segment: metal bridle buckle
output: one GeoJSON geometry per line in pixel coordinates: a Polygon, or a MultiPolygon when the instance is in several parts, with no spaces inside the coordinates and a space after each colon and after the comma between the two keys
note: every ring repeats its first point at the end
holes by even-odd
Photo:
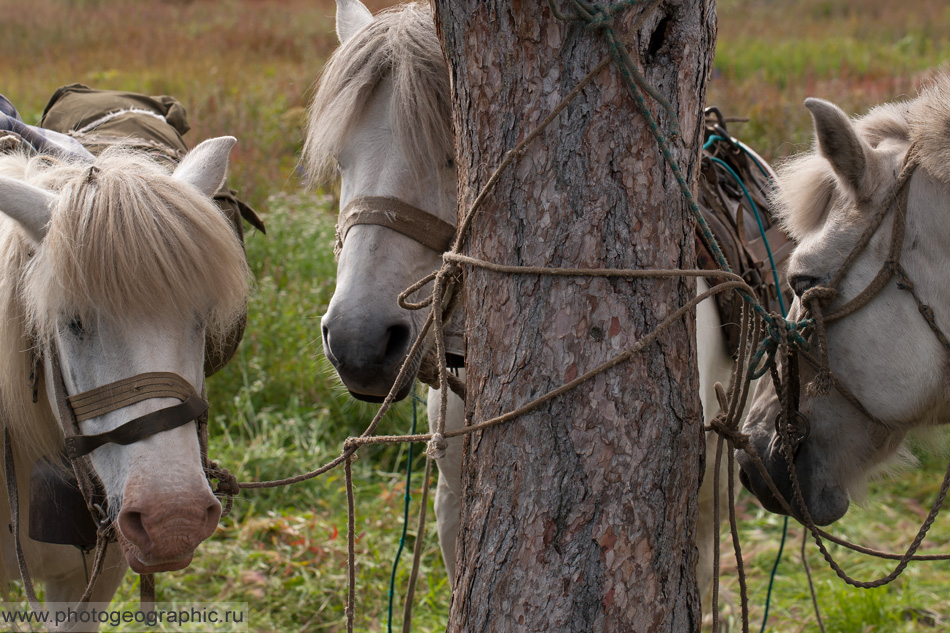
{"type": "Polygon", "coordinates": [[[102,505],[98,503],[93,503],[92,507],[95,511],[98,516],[93,517],[97,524],[101,527],[107,526],[110,522],[108,515],[102,505]]]}

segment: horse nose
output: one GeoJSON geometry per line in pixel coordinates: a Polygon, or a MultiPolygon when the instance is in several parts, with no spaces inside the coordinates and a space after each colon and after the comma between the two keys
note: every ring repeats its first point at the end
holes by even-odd
{"type": "Polygon", "coordinates": [[[161,567],[160,571],[182,568],[189,563],[197,546],[214,533],[221,514],[221,504],[208,489],[190,495],[172,494],[157,496],[126,495],[116,523],[122,539],[129,544],[132,556],[127,556],[133,569],[161,567]]]}
{"type": "Polygon", "coordinates": [[[367,323],[358,328],[337,321],[336,323],[325,317],[322,324],[322,335],[324,347],[327,356],[341,372],[386,371],[401,364],[408,353],[411,343],[411,325],[407,319],[396,318],[378,325],[367,323]]]}

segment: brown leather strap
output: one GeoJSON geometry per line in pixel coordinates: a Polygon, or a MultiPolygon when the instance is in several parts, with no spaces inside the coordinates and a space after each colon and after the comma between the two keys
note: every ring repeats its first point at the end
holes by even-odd
{"type": "Polygon", "coordinates": [[[450,249],[456,231],[456,227],[423,210],[396,199],[384,197],[358,197],[349,202],[340,214],[338,231],[340,242],[344,241],[350,228],[356,225],[363,224],[383,226],[398,232],[440,253],[450,249]]]}
{"type": "Polygon", "coordinates": [[[13,538],[16,557],[27,600],[34,612],[38,612],[43,609],[35,593],[35,592],[22,549],[20,534],[20,526],[17,482],[9,428],[5,426],[4,431],[4,457],[5,475],[11,519],[11,530],[13,538]]]}
{"type": "Polygon", "coordinates": [[[208,404],[197,395],[192,395],[179,404],[157,410],[134,419],[110,431],[94,435],[77,435],[66,438],[66,448],[67,456],[73,459],[86,455],[102,445],[109,443],[129,445],[161,432],[176,428],[194,420],[208,409],[208,404]]]}
{"type": "Polygon", "coordinates": [[[195,389],[183,378],[171,372],[153,372],[134,376],[74,395],[67,398],[79,423],[147,399],[171,397],[183,401],[196,394],[195,389]]]}
{"type": "Polygon", "coordinates": [[[152,613],[155,609],[156,595],[156,579],[153,573],[140,574],[140,611],[144,614],[152,613]]]}

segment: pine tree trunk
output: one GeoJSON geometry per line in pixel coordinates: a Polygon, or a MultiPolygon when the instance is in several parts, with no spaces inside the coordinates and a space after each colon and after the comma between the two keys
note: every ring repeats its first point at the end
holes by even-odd
{"type": "MultiPolygon", "coordinates": [[[[693,320],[689,318],[672,328],[642,354],[517,421],[476,434],[467,442],[457,579],[448,631],[678,632],[699,631],[700,609],[695,577],[697,493],[702,471],[703,437],[697,383],[693,320]]],[[[659,269],[694,267],[693,223],[680,190],[614,64],[596,77],[502,178],[472,225],[465,254],[497,263],[538,266],[659,269]]],[[[510,276],[467,267],[465,272],[467,356],[467,420],[472,424],[505,413],[597,366],[652,331],[660,320],[696,294],[693,279],[636,281],[510,276]]],[[[598,31],[557,21],[546,3],[505,0],[433,0],[453,80],[461,209],[466,210],[501,160],[609,51],[598,31]]],[[[716,24],[713,0],[671,0],[650,11],[636,32],[630,29],[647,9],[640,3],[620,13],[615,26],[649,83],[672,103],[681,134],[670,142],[676,159],[692,183],[701,141],[701,112],[714,49],[716,24]]],[[[646,100],[666,131],[671,117],[650,97],[646,100]]],[[[554,0],[564,14],[572,3],[554,0]]]]}

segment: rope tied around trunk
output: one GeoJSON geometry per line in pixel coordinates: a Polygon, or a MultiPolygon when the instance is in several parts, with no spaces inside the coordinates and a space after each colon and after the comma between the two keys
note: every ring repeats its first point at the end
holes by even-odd
{"type": "MultiPolygon", "coordinates": [[[[803,333],[813,326],[819,333],[819,363],[827,364],[825,322],[833,317],[824,315],[820,303],[834,300],[830,293],[815,292],[809,305],[816,306],[810,318],[792,321],[766,311],[744,280],[732,273],[675,160],[668,141],[646,103],[644,91],[667,111],[670,140],[680,138],[675,113],[667,100],[647,83],[615,33],[618,14],[642,2],[626,0],[608,8],[582,0],[569,0],[575,13],[564,16],[552,0],[547,1],[554,15],[564,21],[583,21],[587,30],[597,32],[606,38],[611,53],[597,64],[523,140],[507,152],[462,217],[451,248],[443,256],[443,266],[401,293],[398,304],[405,309],[429,309],[428,316],[394,383],[404,385],[413,361],[429,348],[424,373],[427,383],[443,387],[435,433],[376,437],[375,430],[395,399],[395,387],[386,397],[372,421],[361,436],[346,439],[341,456],[308,473],[271,482],[242,482],[240,488],[265,488],[301,482],[344,465],[348,511],[348,566],[347,631],[355,630],[355,508],[351,466],[361,446],[409,442],[427,442],[427,474],[433,457],[442,458],[446,439],[478,432],[513,420],[622,363],[658,340],[664,331],[706,299],[721,292],[738,291],[744,300],[742,349],[728,393],[719,385],[716,396],[724,412],[712,420],[708,428],[718,433],[717,462],[725,454],[730,465],[728,486],[731,533],[737,560],[743,612],[743,631],[748,631],[747,593],[734,505],[734,448],[747,452],[772,491],[791,512],[745,434],[738,428],[753,379],[768,373],[779,374],[776,363],[787,364],[791,352],[805,353],[811,348],[803,333]],[[580,92],[610,61],[614,61],[694,216],[704,240],[722,270],[718,272],[677,269],[664,270],[578,269],[501,265],[461,255],[472,221],[501,177],[580,92]],[[695,297],[668,315],[651,331],[615,357],[508,413],[449,432],[445,428],[449,376],[442,327],[446,314],[445,305],[451,305],[464,266],[481,268],[500,274],[632,278],[702,277],[720,279],[724,282],[695,297]],[[433,290],[424,300],[412,301],[408,297],[432,282],[433,290]],[[425,339],[431,334],[435,345],[425,339]]],[[[918,540],[903,556],[847,545],[868,555],[901,559],[901,570],[908,560],[938,560],[946,556],[915,556],[914,551],[926,532],[923,528],[918,540]]],[[[841,545],[846,542],[821,532],[807,516],[806,522],[830,564],[843,576],[819,540],[819,535],[841,545]]],[[[663,1],[652,0],[632,24],[637,30],[663,1]]],[[[794,449],[787,421],[783,423],[783,451],[794,449]]],[[[413,565],[417,569],[421,535],[416,542],[417,554],[413,565]]],[[[720,503],[716,494],[715,512],[718,520],[720,503]]],[[[425,506],[420,510],[420,530],[425,506]]],[[[719,469],[715,469],[718,490],[719,469]]],[[[835,380],[829,369],[828,380],[835,380]]]]}

